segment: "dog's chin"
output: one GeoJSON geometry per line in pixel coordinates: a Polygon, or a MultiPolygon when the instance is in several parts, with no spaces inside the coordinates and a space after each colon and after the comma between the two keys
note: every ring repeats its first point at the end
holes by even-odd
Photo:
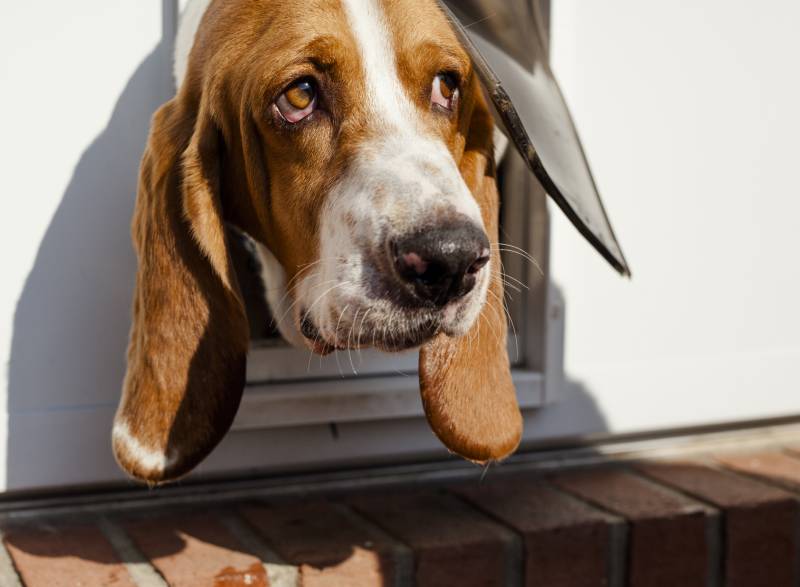
{"type": "Polygon", "coordinates": [[[432,320],[430,323],[417,327],[412,330],[402,330],[386,336],[380,339],[376,339],[374,347],[384,352],[400,352],[421,346],[433,338],[442,330],[438,320],[432,320]]]}
{"type": "MultiPolygon", "coordinates": [[[[343,320],[339,312],[333,310],[329,323],[316,324],[309,316],[299,322],[299,329],[303,336],[306,347],[316,354],[326,355],[338,350],[358,349],[371,347],[384,352],[401,352],[422,346],[440,334],[452,337],[459,337],[468,332],[475,320],[474,313],[466,312],[462,304],[457,303],[438,310],[419,310],[410,312],[399,308],[385,319],[377,318],[366,323],[357,318],[351,322],[343,320]]],[[[359,315],[370,314],[362,311],[359,315]]]]}

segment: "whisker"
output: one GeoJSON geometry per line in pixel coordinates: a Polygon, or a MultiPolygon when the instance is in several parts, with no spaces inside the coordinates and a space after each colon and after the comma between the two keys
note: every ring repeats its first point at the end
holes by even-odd
{"type": "Polygon", "coordinates": [[[539,272],[543,277],[544,273],[538,261],[523,249],[509,243],[501,243],[492,243],[490,246],[500,252],[503,252],[511,254],[515,254],[529,261],[539,272]]]}
{"type": "Polygon", "coordinates": [[[315,300],[303,315],[301,318],[301,323],[306,320],[314,308],[327,294],[336,289],[342,287],[349,285],[353,282],[350,281],[346,281],[337,284],[331,287],[324,292],[319,296],[315,300]]]}
{"type": "MultiPolygon", "coordinates": [[[[290,312],[299,304],[301,300],[297,297],[293,302],[284,312],[278,320],[283,321],[290,312]]],[[[330,283],[336,282],[336,279],[330,279],[314,285],[312,287],[313,290],[318,289],[330,283]]]]}
{"type": "MultiPolygon", "coordinates": [[[[310,365],[312,360],[314,356],[314,353],[312,349],[309,349],[309,356],[307,366],[307,374],[310,374],[310,365]]],[[[321,334],[318,332],[314,339],[314,344],[315,346],[320,339],[321,335],[321,334]]]]}
{"type": "Polygon", "coordinates": [[[514,335],[515,349],[516,359],[515,357],[515,362],[519,361],[519,343],[516,329],[512,318],[505,304],[502,302],[497,294],[490,290],[486,290],[493,295],[496,300],[500,303],[505,315],[508,319],[514,335]]]}
{"type": "Polygon", "coordinates": [[[351,326],[350,332],[347,339],[347,347],[348,355],[353,375],[357,375],[358,374],[353,362],[351,349],[350,342],[351,336],[355,327],[355,324],[360,310],[357,310],[355,315],[352,321],[351,326]]]}
{"type": "Polygon", "coordinates": [[[298,280],[311,270],[313,267],[322,262],[323,258],[318,260],[304,265],[300,267],[298,271],[284,286],[286,291],[279,301],[277,305],[281,305],[290,294],[292,285],[298,280]]]}
{"type": "Polygon", "coordinates": [[[502,343],[502,334],[500,330],[482,313],[480,315],[480,319],[484,320],[488,328],[494,336],[495,340],[498,345],[502,343]]]}
{"type": "MultiPolygon", "coordinates": [[[[291,293],[294,284],[309,273],[312,268],[327,260],[335,260],[335,257],[322,257],[312,262],[300,265],[296,274],[283,286],[286,291],[276,305],[280,307],[291,293]]],[[[272,317],[272,324],[277,326],[278,322],[283,320],[291,309],[295,306],[294,302],[279,319],[272,317]]],[[[273,291],[278,288],[270,288],[266,286],[269,284],[264,284],[266,291],[273,291]]],[[[271,312],[277,309],[275,308],[270,308],[271,312]]]]}
{"type": "Polygon", "coordinates": [[[357,351],[359,358],[360,363],[361,361],[361,348],[362,344],[361,339],[364,327],[365,320],[374,308],[369,308],[365,313],[363,317],[360,325],[356,334],[357,338],[355,342],[356,344],[357,351]]]}
{"type": "Polygon", "coordinates": [[[514,284],[506,280],[506,276],[501,273],[496,273],[492,274],[500,278],[505,286],[517,292],[517,293],[521,293],[521,288],[514,284]]]}
{"type": "Polygon", "coordinates": [[[472,22],[466,25],[463,25],[463,28],[466,29],[470,28],[488,20],[496,16],[496,12],[490,14],[485,17],[472,22]]]}
{"type": "MultiPolygon", "coordinates": [[[[339,333],[339,329],[342,319],[346,313],[349,307],[348,303],[342,310],[338,319],[335,331],[335,335],[338,343],[339,333]]],[[[339,354],[337,350],[334,353],[338,371],[339,371],[340,377],[344,378],[344,377],[339,358],[339,354]]]]}
{"type": "Polygon", "coordinates": [[[504,274],[504,278],[512,280],[514,282],[521,288],[529,291],[530,287],[522,281],[510,275],[506,274],[504,274]]]}

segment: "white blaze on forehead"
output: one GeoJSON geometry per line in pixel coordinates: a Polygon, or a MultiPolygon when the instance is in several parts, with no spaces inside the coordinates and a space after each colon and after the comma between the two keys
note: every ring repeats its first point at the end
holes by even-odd
{"type": "MultiPolygon", "coordinates": [[[[370,109],[370,122],[380,132],[370,141],[369,152],[378,158],[378,165],[372,157],[366,157],[361,166],[356,165],[352,175],[361,175],[354,183],[366,183],[381,171],[405,182],[416,182],[421,187],[417,191],[429,197],[427,204],[447,200],[461,213],[482,225],[479,208],[463,182],[456,164],[443,140],[428,128],[400,79],[397,63],[397,48],[380,0],[342,0],[344,11],[360,53],[366,91],[363,98],[370,109]],[[417,160],[413,168],[409,168],[409,155],[417,160]],[[427,161],[427,170],[421,167],[419,161],[427,161]],[[442,183],[450,183],[449,189],[443,189],[442,183]],[[436,193],[428,194],[429,188],[434,188],[436,193]]],[[[418,198],[416,204],[425,206],[424,198],[418,198]]],[[[393,186],[383,185],[390,191],[393,186]]],[[[397,198],[401,200],[401,193],[396,193],[397,198]]],[[[364,199],[369,195],[362,192],[364,199]]],[[[424,218],[413,218],[418,221],[424,218]]]]}
{"type": "Polygon", "coordinates": [[[396,54],[391,35],[379,0],[342,0],[346,15],[360,52],[363,64],[367,94],[365,98],[371,106],[372,114],[396,125],[400,128],[408,125],[417,115],[413,106],[409,100],[400,81],[397,69],[396,54]]]}

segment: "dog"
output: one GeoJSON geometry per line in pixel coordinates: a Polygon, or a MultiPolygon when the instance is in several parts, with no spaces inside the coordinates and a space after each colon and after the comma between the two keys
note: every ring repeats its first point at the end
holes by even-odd
{"type": "Polygon", "coordinates": [[[267,300],[284,339],[322,354],[345,348],[372,346],[387,352],[420,347],[419,380],[425,414],[435,434],[452,451],[479,464],[505,458],[518,446],[523,428],[506,351],[506,326],[498,242],[498,200],[493,153],[493,121],[471,61],[435,0],[309,0],[301,4],[282,0],[212,0],[202,12],[177,95],[155,113],[141,167],[132,231],[138,266],[126,375],[111,438],[117,463],[133,478],[155,485],[182,477],[206,457],[230,428],[245,384],[249,329],[225,227],[232,225],[255,241],[268,285],[267,300]]]}

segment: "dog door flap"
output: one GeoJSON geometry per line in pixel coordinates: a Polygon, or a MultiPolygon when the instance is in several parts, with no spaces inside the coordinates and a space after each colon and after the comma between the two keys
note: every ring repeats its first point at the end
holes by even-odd
{"type": "Polygon", "coordinates": [[[525,0],[440,0],[460,39],[471,55],[475,67],[494,105],[507,134],[548,193],[579,231],[612,266],[623,275],[630,275],[629,268],[616,238],[596,187],[572,119],[557,83],[548,65],[547,45],[541,16],[536,8],[537,2],[525,0]]]}

